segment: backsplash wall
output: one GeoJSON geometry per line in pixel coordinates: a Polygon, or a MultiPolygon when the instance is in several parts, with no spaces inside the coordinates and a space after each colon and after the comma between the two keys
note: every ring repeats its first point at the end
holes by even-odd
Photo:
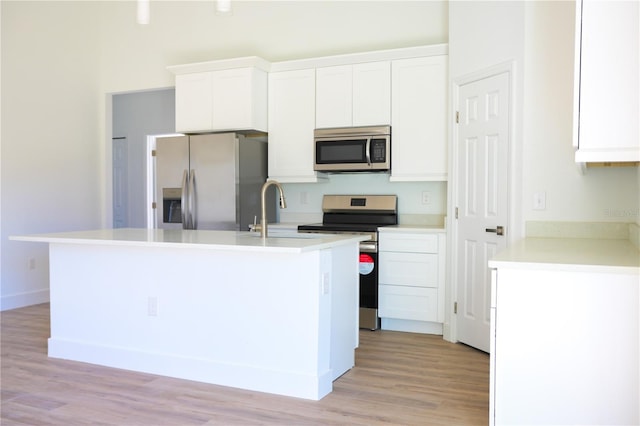
{"type": "Polygon", "coordinates": [[[442,216],[446,215],[447,182],[389,182],[389,175],[385,173],[353,173],[351,174],[330,174],[327,182],[317,183],[282,183],[288,208],[279,211],[280,215],[280,222],[311,222],[320,221],[322,216],[322,199],[324,194],[394,194],[398,196],[398,209],[401,221],[418,219],[423,216],[442,216]],[[428,203],[423,205],[423,192],[428,192],[428,203]]]}

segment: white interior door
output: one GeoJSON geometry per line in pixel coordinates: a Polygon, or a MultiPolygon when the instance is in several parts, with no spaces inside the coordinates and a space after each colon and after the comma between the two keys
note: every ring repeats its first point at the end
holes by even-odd
{"type": "Polygon", "coordinates": [[[510,108],[509,83],[510,73],[504,72],[496,75],[471,82],[460,86],[458,98],[458,134],[456,142],[458,183],[456,206],[457,210],[456,267],[457,308],[456,325],[457,340],[489,353],[490,341],[490,272],[486,263],[492,256],[507,245],[508,203],[509,114],[510,108]]]}

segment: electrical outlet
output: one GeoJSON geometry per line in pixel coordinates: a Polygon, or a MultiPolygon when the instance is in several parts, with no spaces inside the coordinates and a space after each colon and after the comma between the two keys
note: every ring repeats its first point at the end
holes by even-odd
{"type": "Polygon", "coordinates": [[[36,259],[34,258],[29,258],[28,261],[28,269],[30,270],[34,270],[36,267],[36,259]]]}
{"type": "Polygon", "coordinates": [[[427,205],[431,204],[431,192],[429,191],[423,191],[422,194],[422,204],[427,205]]]}
{"type": "Polygon", "coordinates": [[[308,194],[306,191],[302,191],[301,193],[300,191],[300,203],[301,205],[305,205],[308,204],[308,194]]]}

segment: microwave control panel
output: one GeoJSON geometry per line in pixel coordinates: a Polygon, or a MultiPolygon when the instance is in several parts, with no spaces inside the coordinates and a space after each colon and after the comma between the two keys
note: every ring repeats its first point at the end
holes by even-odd
{"type": "Polygon", "coordinates": [[[386,141],[383,139],[371,139],[371,162],[376,163],[382,163],[386,162],[386,141]]]}

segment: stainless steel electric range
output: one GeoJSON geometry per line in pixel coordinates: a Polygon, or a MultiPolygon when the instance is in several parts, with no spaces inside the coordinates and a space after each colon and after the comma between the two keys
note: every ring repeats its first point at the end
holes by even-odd
{"type": "Polygon", "coordinates": [[[322,223],[303,225],[298,226],[298,232],[363,234],[369,236],[369,239],[360,243],[360,328],[375,330],[379,328],[378,307],[378,228],[382,226],[394,225],[398,222],[397,195],[325,195],[322,202],[323,218],[322,223]]]}

